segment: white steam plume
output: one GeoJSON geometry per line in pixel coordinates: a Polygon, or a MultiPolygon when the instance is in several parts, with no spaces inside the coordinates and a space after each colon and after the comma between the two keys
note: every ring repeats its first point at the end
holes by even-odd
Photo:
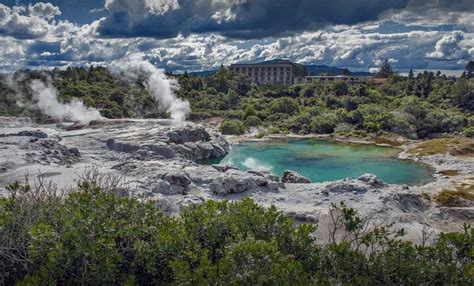
{"type": "Polygon", "coordinates": [[[40,110],[43,113],[55,119],[62,121],[79,121],[83,123],[88,123],[93,120],[103,119],[102,117],[97,109],[88,107],[85,106],[82,101],[75,99],[68,103],[60,103],[57,96],[58,92],[50,82],[46,84],[39,80],[34,80],[29,84],[32,91],[33,99],[36,100],[36,105],[40,110]]]}
{"type": "Polygon", "coordinates": [[[120,72],[128,78],[134,80],[135,80],[141,75],[145,74],[146,76],[145,86],[152,96],[156,100],[162,105],[166,112],[169,112],[172,119],[178,121],[184,121],[187,115],[190,111],[190,105],[188,101],[182,100],[176,96],[176,92],[179,88],[178,82],[174,79],[167,77],[164,72],[153,65],[149,61],[144,60],[144,56],[139,54],[134,54],[121,61],[116,61],[111,64],[111,70],[120,72]]]}

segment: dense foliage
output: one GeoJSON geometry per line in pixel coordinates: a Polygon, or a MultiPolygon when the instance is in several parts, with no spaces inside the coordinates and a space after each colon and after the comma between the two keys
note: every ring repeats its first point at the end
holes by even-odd
{"type": "MultiPolygon", "coordinates": [[[[334,133],[356,136],[364,136],[389,132],[412,138],[423,138],[440,134],[464,133],[471,137],[474,120],[474,79],[448,77],[439,73],[425,72],[416,76],[411,72],[407,77],[399,76],[393,73],[388,63],[385,63],[377,76],[388,77],[385,84],[372,83],[352,85],[337,81],[330,83],[316,83],[285,86],[257,86],[246,76],[229,72],[224,68],[206,77],[199,77],[186,74],[174,76],[180,83],[179,97],[190,100],[192,111],[188,116],[190,120],[219,117],[241,121],[230,123],[226,120],[224,130],[231,126],[235,134],[237,124],[244,129],[256,128],[269,129],[303,134],[312,133],[334,133]]],[[[130,83],[100,67],[72,68],[47,72],[33,72],[17,74],[16,78],[20,83],[17,90],[13,90],[6,77],[0,80],[0,115],[13,115],[41,117],[27,101],[32,99],[28,92],[28,81],[33,78],[44,77],[52,78],[62,101],[79,98],[87,105],[97,107],[104,116],[111,118],[130,117],[156,117],[165,116],[159,105],[147,92],[142,81],[130,83]]]]}
{"type": "Polygon", "coordinates": [[[373,83],[350,85],[343,82],[305,84],[288,86],[255,86],[245,76],[233,74],[224,69],[205,78],[182,75],[178,77],[181,85],[180,96],[190,100],[192,108],[192,118],[203,118],[217,116],[239,120],[249,129],[253,127],[275,127],[281,132],[289,132],[302,134],[315,133],[329,134],[334,133],[356,136],[366,136],[367,134],[394,133],[413,139],[445,134],[465,133],[469,137],[473,131],[469,128],[474,122],[474,81],[464,78],[455,79],[438,73],[425,72],[415,77],[412,72],[406,77],[395,75],[389,65],[385,64],[378,77],[388,77],[386,84],[377,84],[373,83]],[[248,116],[254,116],[248,121],[248,116]]]}
{"type": "Polygon", "coordinates": [[[317,243],[318,238],[313,236],[315,226],[305,224],[295,225],[292,219],[278,212],[274,207],[262,208],[249,199],[235,202],[213,201],[189,207],[176,217],[165,216],[150,202],[144,202],[124,195],[123,189],[99,186],[98,180],[82,180],[75,191],[64,196],[59,195],[44,183],[36,186],[14,184],[9,187],[12,196],[0,199],[0,280],[3,284],[34,285],[161,285],[173,284],[200,285],[269,285],[354,284],[377,285],[443,285],[471,285],[474,281],[474,230],[465,225],[465,232],[442,234],[431,244],[416,245],[399,239],[403,232],[394,230],[388,225],[365,230],[367,221],[343,204],[333,206],[330,213],[334,223],[328,230],[328,242],[324,244],[317,243]]]}

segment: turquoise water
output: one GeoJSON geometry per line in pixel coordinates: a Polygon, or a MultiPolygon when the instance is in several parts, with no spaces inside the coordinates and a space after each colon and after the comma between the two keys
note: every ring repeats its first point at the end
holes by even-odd
{"type": "Polygon", "coordinates": [[[269,170],[276,174],[281,176],[284,170],[293,170],[309,178],[314,182],[321,182],[342,179],[348,177],[357,177],[365,173],[373,173],[386,182],[390,183],[414,185],[429,182],[433,177],[433,169],[426,165],[407,160],[400,160],[395,157],[400,150],[394,148],[363,144],[352,144],[332,142],[324,140],[312,139],[302,139],[304,140],[276,141],[249,141],[232,146],[231,150],[227,156],[211,163],[231,164],[242,170],[252,169],[257,170],[269,170]]]}

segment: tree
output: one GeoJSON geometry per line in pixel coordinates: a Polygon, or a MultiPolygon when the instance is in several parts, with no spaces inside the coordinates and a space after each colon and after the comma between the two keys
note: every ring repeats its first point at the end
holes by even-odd
{"type": "Polygon", "coordinates": [[[466,66],[465,68],[466,76],[469,78],[474,76],[474,61],[470,61],[466,66]]]}
{"type": "Polygon", "coordinates": [[[411,68],[408,74],[408,78],[409,80],[413,80],[414,78],[414,74],[412,69],[411,68]]]}
{"type": "Polygon", "coordinates": [[[296,100],[289,97],[282,97],[274,100],[273,101],[270,108],[270,112],[273,113],[279,113],[294,114],[298,109],[298,103],[296,100]]]}
{"type": "Polygon", "coordinates": [[[394,72],[388,60],[385,60],[384,62],[377,73],[376,73],[375,77],[380,78],[387,78],[394,74],[394,72]]]}
{"type": "Polygon", "coordinates": [[[342,75],[347,76],[351,76],[351,73],[347,67],[344,69],[343,68],[342,75]]]}
{"type": "Polygon", "coordinates": [[[222,134],[227,135],[239,135],[243,133],[245,131],[243,126],[241,122],[234,120],[230,120],[226,119],[221,123],[220,128],[219,128],[222,134]]]}

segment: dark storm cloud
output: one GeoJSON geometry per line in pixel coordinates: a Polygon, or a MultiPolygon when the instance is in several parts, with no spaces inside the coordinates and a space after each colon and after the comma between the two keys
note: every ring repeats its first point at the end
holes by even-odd
{"type": "Polygon", "coordinates": [[[453,11],[459,11],[474,10],[474,0],[410,0],[409,7],[425,9],[428,8],[443,9],[453,11]]]}
{"type": "Polygon", "coordinates": [[[106,7],[111,14],[98,26],[98,31],[101,35],[111,37],[134,37],[138,36],[164,38],[174,37],[178,34],[217,32],[227,37],[248,39],[282,35],[295,32],[315,30],[328,25],[341,24],[350,25],[378,19],[384,12],[403,9],[417,10],[438,9],[453,11],[474,10],[474,0],[316,0],[219,0],[157,0],[153,1],[139,0],[106,0],[106,7]]]}
{"type": "Polygon", "coordinates": [[[161,38],[173,37],[179,34],[217,32],[229,37],[244,38],[253,38],[279,35],[291,32],[316,29],[331,24],[353,24],[375,19],[382,13],[390,9],[399,9],[407,6],[409,0],[359,0],[355,1],[339,0],[294,0],[290,1],[278,0],[219,1],[207,0],[201,0],[151,1],[137,0],[109,0],[106,5],[111,14],[99,27],[98,31],[105,36],[119,37],[150,36],[161,38]],[[167,8],[173,3],[178,4],[171,8],[167,8]],[[161,13],[153,13],[157,9],[161,13]]]}

